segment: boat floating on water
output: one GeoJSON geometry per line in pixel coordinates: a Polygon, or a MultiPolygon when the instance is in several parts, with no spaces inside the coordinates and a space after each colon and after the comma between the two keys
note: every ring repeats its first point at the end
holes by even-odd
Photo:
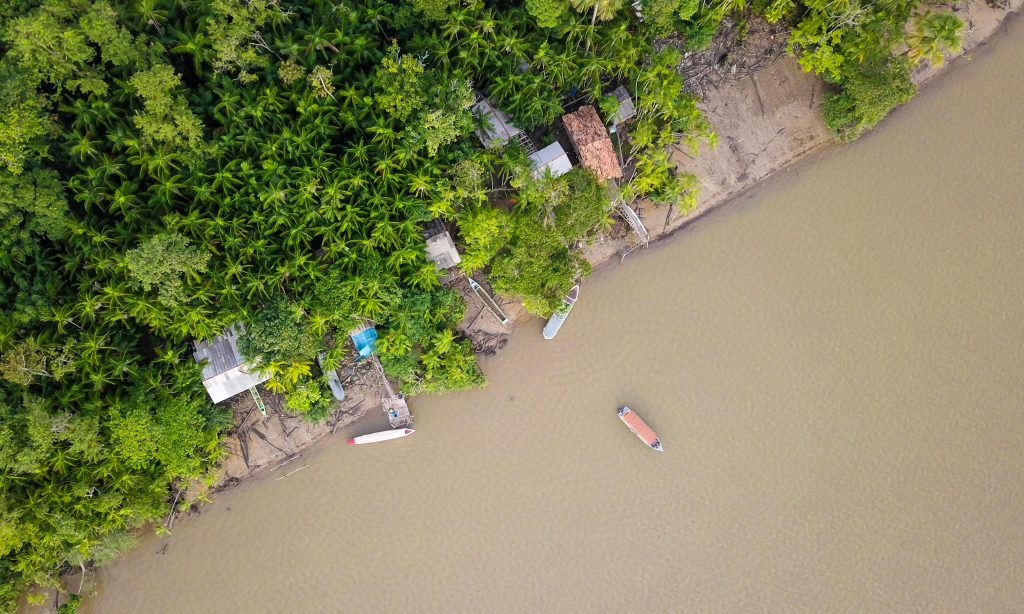
{"type": "Polygon", "coordinates": [[[410,435],[416,431],[414,429],[404,428],[367,434],[348,439],[348,445],[357,445],[373,443],[391,440],[401,438],[410,435]]]}
{"type": "Polygon", "coordinates": [[[636,436],[653,449],[660,452],[664,451],[663,447],[657,434],[646,424],[647,423],[628,407],[624,406],[618,410],[618,416],[636,436]]]}
{"type": "Polygon", "coordinates": [[[563,307],[553,314],[543,329],[543,335],[545,339],[553,339],[568,316],[579,296],[580,285],[577,283],[571,289],[565,298],[563,303],[563,307]]]}

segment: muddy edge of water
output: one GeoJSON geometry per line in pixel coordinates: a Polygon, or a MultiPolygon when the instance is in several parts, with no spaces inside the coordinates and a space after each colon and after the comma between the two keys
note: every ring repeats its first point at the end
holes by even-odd
{"type": "MultiPolygon", "coordinates": [[[[801,151],[795,156],[785,160],[776,168],[747,187],[725,194],[706,203],[691,215],[681,218],[669,226],[668,230],[653,230],[651,246],[659,245],[670,239],[678,238],[680,234],[702,221],[708,214],[754,198],[761,192],[784,177],[797,175],[816,163],[822,156],[847,146],[829,139],[801,151]]],[[[938,69],[928,70],[920,87],[918,97],[924,94],[969,66],[976,59],[990,54],[994,46],[1007,36],[1020,35],[1020,17],[1019,8],[1006,12],[997,28],[970,48],[938,69]]],[[[309,445],[295,447],[298,454],[307,454],[308,450],[340,435],[346,437],[387,428],[387,422],[380,417],[379,407],[366,412],[357,420],[341,429],[332,437],[325,428],[309,445]]],[[[595,273],[618,266],[624,261],[619,252],[627,245],[623,242],[612,242],[605,249],[590,254],[595,273]]],[[[281,458],[260,465],[255,471],[243,475],[226,488],[236,488],[267,476],[272,468],[279,466],[281,458]]],[[[514,332],[528,322],[537,322],[538,318],[518,308],[512,318],[510,332],[514,332]]],[[[914,101],[898,108],[876,128],[880,129],[899,118],[914,101]]],[[[859,142],[865,142],[877,133],[877,129],[863,136],[859,142]]],[[[625,258],[635,258],[640,252],[634,252],[625,258]]],[[[483,365],[490,357],[479,357],[483,365]]],[[[1023,0],[1012,0],[1019,6],[1023,0]]],[[[717,180],[714,176],[704,180],[717,180]]],[[[656,209],[660,215],[664,209],[656,209]]],[[[808,76],[812,80],[818,77],[808,76]]]]}
{"type": "Polygon", "coordinates": [[[1015,611],[1024,600],[1020,578],[1024,537],[1019,520],[1024,424],[1021,419],[1022,313],[1021,119],[1005,89],[1024,95],[1019,37],[993,61],[940,82],[948,91],[926,92],[866,140],[779,176],[754,198],[709,217],[684,241],[669,242],[595,275],[557,344],[539,340],[539,321],[527,321],[501,356],[483,361],[491,383],[483,390],[417,399],[423,433],[390,447],[319,446],[302,460],[309,468],[286,479],[228,493],[198,519],[178,526],[163,555],[160,540],[147,535],[139,549],[100,573],[100,596],[85,607],[92,612],[293,611],[679,611],[1015,611]],[[608,411],[622,401],[634,406],[665,438],[668,452],[660,456],[643,449],[608,411]]]}

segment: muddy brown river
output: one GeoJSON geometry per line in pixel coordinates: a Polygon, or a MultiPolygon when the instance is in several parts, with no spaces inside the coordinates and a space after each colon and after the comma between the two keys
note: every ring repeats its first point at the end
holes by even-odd
{"type": "Polygon", "coordinates": [[[872,135],[809,160],[666,242],[599,272],[585,282],[578,305],[554,342],[543,341],[540,320],[522,321],[503,354],[483,362],[490,384],[483,390],[412,400],[418,432],[408,439],[365,447],[344,446],[344,433],[307,453],[286,479],[283,470],[219,496],[199,517],[178,523],[171,538],[144,537],[138,549],[98,575],[98,595],[84,609],[104,613],[211,612],[1013,612],[1024,607],[1024,101],[1024,27],[956,67],[872,135]],[[661,434],[666,453],[647,450],[614,415],[620,404],[629,404],[661,434]]]}

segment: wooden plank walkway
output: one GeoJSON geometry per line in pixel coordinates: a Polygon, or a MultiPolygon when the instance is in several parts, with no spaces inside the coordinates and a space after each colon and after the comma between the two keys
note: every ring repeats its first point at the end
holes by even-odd
{"type": "Polygon", "coordinates": [[[407,427],[412,425],[413,419],[407,403],[401,393],[396,393],[392,388],[383,369],[376,354],[373,354],[371,359],[382,380],[383,386],[386,394],[382,394],[382,401],[383,409],[389,420],[389,422],[393,428],[407,427]]]}

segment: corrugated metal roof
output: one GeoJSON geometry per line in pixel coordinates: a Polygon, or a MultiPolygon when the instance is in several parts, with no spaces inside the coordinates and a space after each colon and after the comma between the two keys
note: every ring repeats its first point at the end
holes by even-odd
{"type": "Polygon", "coordinates": [[[426,255],[428,259],[442,269],[448,269],[456,265],[461,262],[461,258],[449,233],[446,231],[429,238],[426,242],[426,255]]]}
{"type": "Polygon", "coordinates": [[[217,403],[244,392],[253,387],[270,379],[270,375],[259,372],[248,372],[244,365],[229,370],[203,382],[213,402],[217,403]]]}
{"type": "Polygon", "coordinates": [[[550,170],[552,176],[557,177],[567,172],[572,169],[572,165],[566,153],[559,142],[556,141],[528,157],[534,162],[533,175],[538,178],[543,177],[546,170],[550,170]]]}
{"type": "Polygon", "coordinates": [[[221,335],[209,341],[199,341],[194,343],[194,358],[198,364],[207,361],[202,370],[203,383],[214,403],[218,403],[270,379],[270,375],[253,370],[246,364],[238,348],[238,333],[245,329],[239,324],[230,327],[221,335]]]}
{"type": "Polygon", "coordinates": [[[624,86],[620,86],[613,91],[613,94],[619,102],[619,107],[613,122],[616,126],[632,118],[636,115],[636,110],[633,102],[628,92],[624,86]]]}
{"type": "Polygon", "coordinates": [[[483,99],[473,106],[473,112],[484,120],[484,127],[477,130],[477,134],[484,146],[489,148],[503,145],[510,139],[520,133],[521,129],[515,126],[507,114],[495,107],[487,99],[483,99]]]}

